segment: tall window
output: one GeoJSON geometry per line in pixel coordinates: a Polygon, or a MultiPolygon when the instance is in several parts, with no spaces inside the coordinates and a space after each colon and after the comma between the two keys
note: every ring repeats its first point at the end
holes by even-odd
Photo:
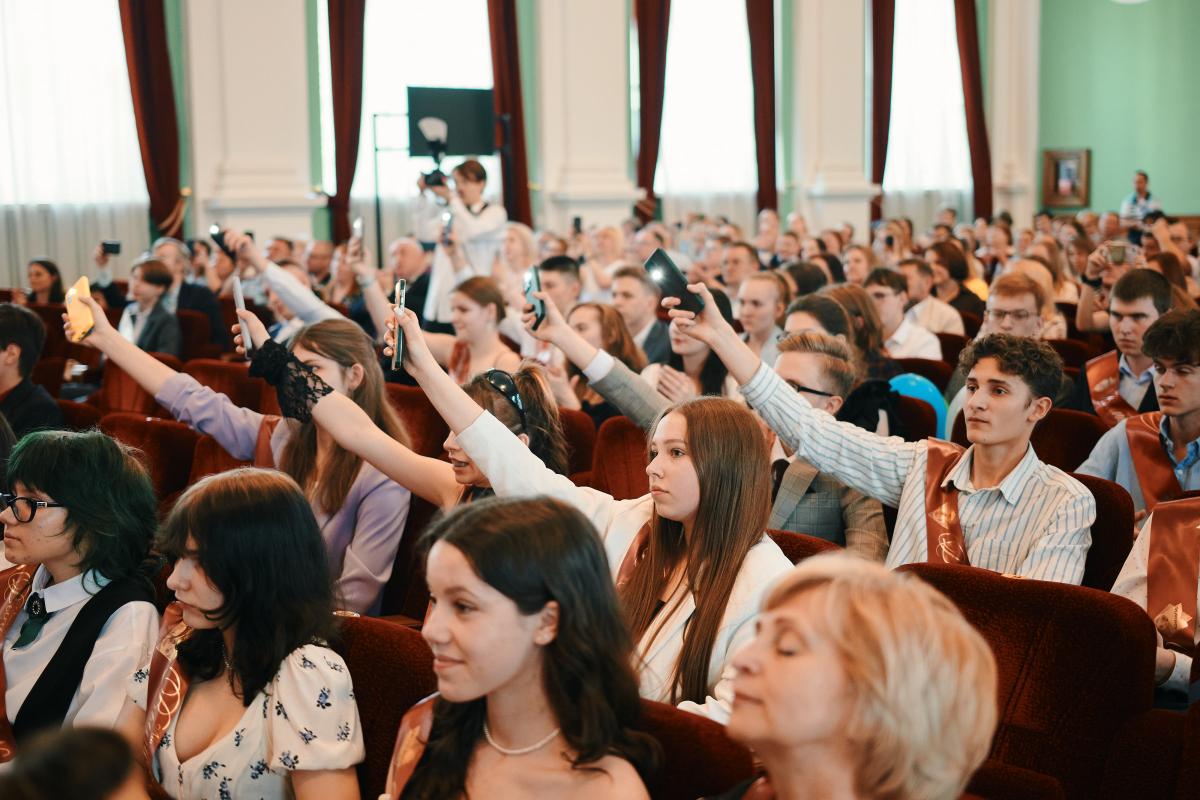
{"type": "Polygon", "coordinates": [[[56,260],[69,278],[90,262],[90,251],[101,238],[123,239],[127,251],[137,252],[148,245],[148,201],[135,124],[117,3],[88,0],[0,0],[0,153],[0,256],[8,273],[0,275],[0,283],[24,285],[24,265],[39,254],[56,260]]]}
{"type": "MultiPolygon", "coordinates": [[[[493,84],[487,0],[440,0],[430,3],[371,0],[366,5],[363,75],[363,109],[358,160],[351,196],[353,214],[374,221],[375,167],[374,146],[388,149],[378,154],[379,187],[384,206],[384,240],[410,232],[410,204],[417,194],[417,176],[434,168],[429,157],[409,158],[408,150],[407,86],[492,89],[493,84]],[[374,114],[397,115],[379,118],[373,125],[374,114]]],[[[323,179],[326,192],[335,192],[331,81],[329,69],[327,3],[318,2],[318,41],[321,45],[320,68],[323,179]]],[[[488,173],[487,195],[499,199],[501,182],[499,157],[492,154],[477,156],[488,173]]],[[[464,157],[450,156],[442,163],[447,172],[464,157]]]]}
{"type": "Polygon", "coordinates": [[[744,0],[673,0],[670,14],[660,151],[655,178],[655,193],[663,198],[665,219],[674,220],[693,210],[726,215],[745,227],[754,223],[757,183],[749,41],[744,0]]]}
{"type": "Polygon", "coordinates": [[[920,230],[930,223],[940,205],[951,205],[959,211],[960,219],[966,218],[971,204],[972,175],[966,131],[964,99],[957,42],[953,0],[896,0],[890,132],[884,179],[884,214],[911,216],[920,230]]]}

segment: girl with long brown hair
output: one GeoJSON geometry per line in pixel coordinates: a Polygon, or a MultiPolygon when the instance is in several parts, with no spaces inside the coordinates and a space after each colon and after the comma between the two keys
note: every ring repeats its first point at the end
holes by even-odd
{"type": "MultiPolygon", "coordinates": [[[[635,342],[623,319],[612,305],[597,303],[582,303],[574,307],[567,316],[567,323],[592,346],[605,351],[635,372],[639,372],[646,367],[646,358],[635,342]]],[[[598,428],[605,420],[621,412],[589,386],[588,379],[576,365],[568,361],[565,372],[568,383],[554,386],[557,400],[562,407],[582,410],[590,416],[598,428]]]]}
{"type": "MultiPolygon", "coordinates": [[[[311,424],[288,421],[235,405],[226,395],[215,392],[186,373],[178,373],[120,336],[91,298],[82,299],[93,310],[94,328],[82,342],[103,352],[115,365],[125,371],[176,418],[213,438],[236,459],[279,469],[294,478],[308,498],[322,531],[342,608],[362,613],[377,613],[383,588],[388,580],[408,515],[410,490],[395,483],[311,424]]],[[[358,326],[347,320],[326,320],[301,329],[289,345],[295,356],[389,436],[401,442],[409,441],[404,425],[389,402],[372,342],[358,326]]]]}
{"type": "Polygon", "coordinates": [[[850,317],[854,331],[853,343],[861,355],[866,368],[866,378],[887,380],[903,371],[884,351],[883,328],[871,296],[860,286],[849,284],[826,286],[821,292],[839,303],[850,317]]]}
{"type": "MultiPolygon", "coordinates": [[[[770,580],[790,567],[790,562],[764,532],[771,504],[767,445],[754,415],[739,402],[710,397],[694,399],[669,407],[653,426],[648,448],[650,494],[621,502],[602,492],[577,486],[541,462],[508,427],[486,412],[437,365],[410,310],[399,318],[405,337],[405,365],[449,425],[458,443],[500,496],[547,495],[579,508],[600,532],[638,650],[641,694],[724,721],[730,699],[724,668],[736,649],[752,635],[755,607],[770,580]]],[[[305,408],[322,424],[347,426],[354,408],[293,362],[276,381],[284,398],[306,394],[305,408]]],[[[360,448],[361,455],[387,470],[393,450],[375,449],[360,427],[347,446],[360,448]]],[[[255,357],[264,360],[279,358],[280,350],[269,345],[255,357]]],[[[250,325],[256,342],[266,339],[265,329],[250,325]]]]}
{"type": "Polygon", "coordinates": [[[428,333],[429,347],[438,363],[445,368],[458,383],[464,384],[474,376],[489,369],[514,370],[518,368],[521,358],[500,337],[499,326],[505,315],[504,297],[493,280],[483,277],[472,277],[457,285],[450,294],[450,322],[454,329],[454,334],[428,333]]]}

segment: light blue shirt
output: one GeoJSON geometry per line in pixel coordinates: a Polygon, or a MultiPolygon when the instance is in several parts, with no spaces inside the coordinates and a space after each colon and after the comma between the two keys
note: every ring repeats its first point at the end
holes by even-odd
{"type": "MultiPolygon", "coordinates": [[[[1116,482],[1128,490],[1134,502],[1135,513],[1144,510],[1146,506],[1130,451],[1126,427],[1127,420],[1123,420],[1102,436],[1085,462],[1077,471],[1116,482]]],[[[1176,477],[1184,491],[1200,490],[1200,439],[1189,442],[1183,460],[1176,460],[1174,453],[1175,446],[1170,437],[1168,418],[1163,417],[1160,428],[1160,438],[1166,457],[1170,460],[1176,477]]]]}
{"type": "MultiPolygon", "coordinates": [[[[1082,579],[1096,511],[1095,499],[1083,485],[1059,469],[1041,462],[1030,446],[1022,459],[997,487],[975,488],[970,481],[973,446],[959,459],[942,485],[953,483],[958,490],[959,515],[970,564],[985,569],[1042,580],[1079,584],[1082,579]]],[[[928,560],[925,489],[928,442],[905,442],[899,437],[885,438],[816,410],[765,364],[741,390],[749,403],[797,456],[856,490],[898,510],[896,527],[885,564],[891,567],[928,560]]]]}

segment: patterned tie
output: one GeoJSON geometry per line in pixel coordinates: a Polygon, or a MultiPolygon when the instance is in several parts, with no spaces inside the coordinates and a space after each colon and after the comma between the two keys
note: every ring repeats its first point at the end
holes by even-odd
{"type": "Polygon", "coordinates": [[[14,649],[23,647],[35,641],[42,628],[52,615],[47,612],[44,600],[39,593],[34,592],[29,597],[25,607],[28,617],[22,626],[18,639],[13,645],[14,649]]]}

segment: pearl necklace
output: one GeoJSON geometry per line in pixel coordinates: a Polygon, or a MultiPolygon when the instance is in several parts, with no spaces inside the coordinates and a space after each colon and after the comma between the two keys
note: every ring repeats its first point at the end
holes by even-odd
{"type": "Polygon", "coordinates": [[[503,747],[496,742],[490,733],[486,721],[483,722],[483,731],[487,742],[492,747],[501,753],[508,756],[516,756],[528,754],[536,751],[544,747],[560,734],[561,728],[556,728],[544,738],[536,743],[528,747],[511,749],[503,747]]]}

